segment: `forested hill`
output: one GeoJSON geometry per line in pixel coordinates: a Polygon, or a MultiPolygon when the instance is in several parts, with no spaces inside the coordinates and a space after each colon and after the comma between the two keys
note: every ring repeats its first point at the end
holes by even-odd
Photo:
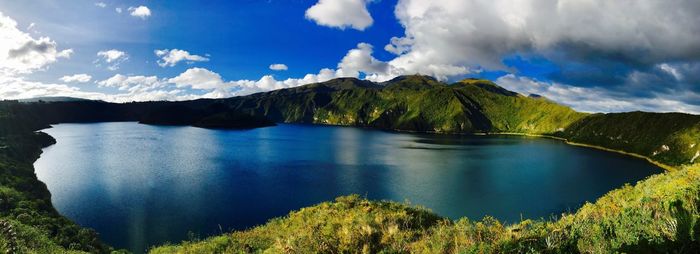
{"type": "Polygon", "coordinates": [[[413,75],[398,77],[390,81],[378,84],[351,78],[336,79],[321,83],[228,99],[225,102],[237,110],[256,115],[263,115],[277,122],[298,122],[369,127],[384,129],[425,132],[454,133],[495,132],[543,133],[554,133],[587,115],[542,98],[531,98],[504,89],[489,81],[472,79],[465,80],[449,85],[427,76],[413,75]]]}

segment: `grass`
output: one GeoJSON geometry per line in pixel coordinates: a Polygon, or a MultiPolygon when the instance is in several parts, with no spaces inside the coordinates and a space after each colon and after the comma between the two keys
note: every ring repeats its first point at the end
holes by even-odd
{"type": "Polygon", "coordinates": [[[454,221],[441,217],[424,208],[387,201],[370,201],[355,195],[337,198],[335,202],[327,202],[293,212],[286,217],[273,219],[266,224],[249,230],[236,232],[199,241],[194,240],[175,245],[166,245],[152,249],[150,253],[156,254],[165,253],[697,253],[700,249],[700,223],[700,172],[698,167],[688,167],[682,169],[653,176],[632,186],[628,185],[608,193],[594,203],[587,203],[575,213],[562,215],[556,220],[525,220],[509,226],[489,217],[476,221],[465,218],[454,221]]]}

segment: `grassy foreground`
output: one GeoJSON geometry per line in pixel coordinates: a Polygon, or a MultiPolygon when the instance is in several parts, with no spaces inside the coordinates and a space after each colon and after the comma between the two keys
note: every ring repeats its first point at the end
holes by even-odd
{"type": "Polygon", "coordinates": [[[440,217],[424,208],[386,201],[369,201],[356,195],[337,198],[335,202],[328,202],[296,211],[283,218],[274,219],[264,225],[245,231],[240,231],[199,241],[190,241],[175,245],[168,245],[152,249],[150,253],[156,254],[165,253],[700,253],[700,209],[700,167],[694,166],[660,174],[639,182],[634,186],[628,185],[608,193],[594,203],[588,203],[573,214],[565,214],[556,220],[526,220],[514,225],[505,225],[488,216],[480,221],[472,221],[466,218],[454,221],[440,217]]]}

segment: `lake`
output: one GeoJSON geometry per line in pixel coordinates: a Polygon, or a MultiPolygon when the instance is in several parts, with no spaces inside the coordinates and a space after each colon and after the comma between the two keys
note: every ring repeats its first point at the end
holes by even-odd
{"type": "Polygon", "coordinates": [[[212,130],[189,127],[165,127],[126,123],[59,124],[45,131],[57,140],[57,144],[46,148],[35,165],[38,178],[46,183],[52,195],[52,202],[59,212],[83,226],[94,228],[106,243],[140,253],[152,245],[185,240],[193,236],[203,237],[261,224],[274,217],[286,215],[290,211],[353,193],[377,200],[386,199],[424,206],[443,216],[455,219],[465,216],[476,220],[488,215],[513,223],[523,218],[549,218],[553,214],[575,210],[587,201],[594,201],[607,192],[628,183],[633,183],[662,170],[642,160],[614,153],[567,145],[560,141],[550,139],[504,136],[437,135],[397,133],[346,127],[282,124],[278,126],[248,130],[212,130]]]}

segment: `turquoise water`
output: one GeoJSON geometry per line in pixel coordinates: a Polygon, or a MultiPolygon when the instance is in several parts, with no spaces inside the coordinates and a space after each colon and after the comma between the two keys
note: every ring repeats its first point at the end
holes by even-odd
{"type": "Polygon", "coordinates": [[[453,218],[467,216],[475,220],[487,215],[511,222],[526,218],[548,218],[553,214],[577,209],[586,201],[593,201],[605,193],[626,183],[633,183],[661,170],[642,160],[592,149],[570,146],[556,140],[515,137],[490,137],[394,133],[356,128],[282,124],[278,126],[248,130],[211,130],[189,127],[167,127],[143,125],[135,123],[96,123],[92,124],[60,124],[46,130],[58,143],[46,149],[35,165],[39,179],[46,183],[52,194],[52,201],[59,212],[80,224],[97,230],[105,241],[113,246],[141,252],[149,246],[188,239],[192,235],[202,237],[261,224],[270,219],[300,208],[354,193],[373,199],[385,199],[425,206],[441,215],[453,218]]]}

